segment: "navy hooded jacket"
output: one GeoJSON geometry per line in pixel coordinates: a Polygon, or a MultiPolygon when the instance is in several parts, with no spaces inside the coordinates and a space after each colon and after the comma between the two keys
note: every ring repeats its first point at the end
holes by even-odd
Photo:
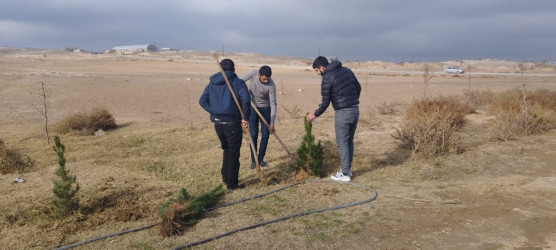
{"type": "Polygon", "coordinates": [[[331,102],[334,110],[339,110],[345,108],[351,107],[359,103],[359,99],[361,90],[361,86],[354,74],[349,68],[343,67],[340,61],[335,60],[329,63],[330,64],[326,67],[322,76],[321,91],[321,102],[316,110],[315,109],[314,115],[318,117],[325,111],[331,102]]]}
{"type": "MultiPolygon", "coordinates": [[[[219,72],[210,76],[210,82],[206,87],[199,100],[199,104],[208,112],[210,113],[210,119],[213,123],[217,118],[225,121],[240,121],[242,118],[238,108],[230,91],[222,74],[219,72]]],[[[250,101],[250,96],[245,81],[237,77],[237,75],[232,71],[225,71],[226,75],[242,109],[245,120],[249,120],[251,110],[250,101]]]]}

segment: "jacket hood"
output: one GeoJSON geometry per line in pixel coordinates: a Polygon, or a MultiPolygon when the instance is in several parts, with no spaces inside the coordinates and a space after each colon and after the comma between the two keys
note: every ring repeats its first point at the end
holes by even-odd
{"type": "MultiPolygon", "coordinates": [[[[226,84],[226,83],[225,79],[221,73],[222,72],[220,72],[213,74],[210,78],[210,82],[215,84],[220,85],[226,84]]],[[[238,76],[232,71],[225,71],[225,75],[226,74],[228,80],[230,81],[230,79],[238,76]]]]}
{"type": "Polygon", "coordinates": [[[334,60],[329,63],[329,64],[325,69],[324,73],[341,68],[342,68],[342,64],[341,62],[337,60],[334,60]]]}

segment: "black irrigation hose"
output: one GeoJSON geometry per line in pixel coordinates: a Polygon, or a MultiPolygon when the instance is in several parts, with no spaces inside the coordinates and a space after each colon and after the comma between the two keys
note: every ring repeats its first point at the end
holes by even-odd
{"type": "MultiPolygon", "coordinates": [[[[127,230],[98,237],[84,241],[79,242],[69,245],[57,248],[57,250],[61,250],[73,248],[82,245],[94,242],[95,241],[121,235],[146,229],[151,228],[159,224],[160,223],[154,223],[149,225],[137,228],[127,230]]],[[[291,184],[281,188],[265,193],[258,195],[242,199],[234,201],[210,208],[206,208],[205,211],[211,211],[216,209],[233,205],[242,202],[266,196],[283,190],[291,187],[297,185],[301,184],[301,182],[296,182],[298,183],[291,184]]]]}
{"type": "MultiPolygon", "coordinates": [[[[154,223],[149,225],[137,228],[131,229],[116,233],[109,234],[84,241],[79,242],[69,245],[57,248],[55,249],[60,250],[69,249],[103,239],[121,235],[146,229],[151,228],[159,224],[160,223],[154,223]]],[[[206,208],[205,211],[211,211],[216,209],[233,205],[242,202],[266,196],[283,190],[296,185],[300,185],[300,182],[296,182],[298,183],[291,184],[281,188],[265,193],[258,195],[242,199],[234,201],[210,208],[206,208]]]]}
{"type": "MultiPolygon", "coordinates": [[[[206,243],[211,241],[217,239],[230,235],[243,231],[267,225],[273,223],[286,220],[295,217],[307,215],[315,213],[340,209],[358,205],[366,203],[375,200],[377,196],[377,192],[370,188],[366,186],[354,183],[348,182],[340,182],[328,180],[309,180],[305,182],[333,182],[351,185],[364,188],[372,192],[373,196],[370,198],[362,201],[347,203],[337,206],[332,207],[313,210],[290,215],[257,224],[241,228],[202,240],[198,241],[174,248],[175,249],[191,248],[191,247],[206,243]]],[[[298,182],[293,185],[299,184],[298,182]]]]}
{"type": "Polygon", "coordinates": [[[217,206],[209,208],[206,208],[205,211],[211,211],[216,209],[233,205],[239,203],[254,199],[263,197],[274,193],[279,192],[285,189],[301,184],[301,182],[297,182],[272,191],[258,195],[249,197],[242,199],[234,201],[217,206]]]}
{"type": "Polygon", "coordinates": [[[99,240],[112,237],[121,235],[133,232],[140,231],[146,229],[151,228],[155,226],[160,223],[156,223],[137,228],[131,229],[116,233],[114,233],[102,236],[84,241],[79,242],[69,245],[57,248],[55,249],[68,249],[93,242],[99,240]]]}
{"type": "MultiPolygon", "coordinates": [[[[178,249],[188,248],[205,243],[233,234],[243,231],[259,227],[273,223],[286,220],[295,217],[307,215],[315,213],[340,209],[358,205],[373,201],[377,198],[377,192],[369,187],[359,184],[348,182],[340,182],[328,180],[307,180],[306,182],[331,182],[345,184],[358,187],[361,187],[372,192],[373,196],[370,198],[362,201],[347,203],[337,206],[327,208],[312,210],[286,216],[276,219],[245,227],[238,229],[202,240],[173,248],[178,249]]],[[[84,241],[79,242],[69,245],[57,248],[55,249],[68,249],[93,242],[99,240],[138,231],[154,227],[160,223],[155,223],[149,225],[120,232],[106,235],[84,241]]],[[[254,196],[234,201],[217,206],[205,209],[205,211],[211,211],[216,209],[233,205],[242,202],[266,196],[303,183],[301,181],[269,192],[254,196]]]]}

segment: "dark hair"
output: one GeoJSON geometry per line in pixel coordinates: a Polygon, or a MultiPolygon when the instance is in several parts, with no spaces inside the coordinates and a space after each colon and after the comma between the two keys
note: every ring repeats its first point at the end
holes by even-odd
{"type": "Polygon", "coordinates": [[[326,67],[327,67],[329,63],[326,57],[320,56],[319,56],[314,60],[313,65],[313,69],[318,68],[321,66],[326,67]]]}
{"type": "Polygon", "coordinates": [[[269,66],[266,65],[262,66],[259,70],[259,74],[262,75],[266,76],[267,77],[271,77],[272,73],[271,68],[269,66]]]}
{"type": "Polygon", "coordinates": [[[233,71],[235,70],[235,66],[233,61],[230,59],[223,59],[220,63],[221,66],[224,71],[233,71]]]}

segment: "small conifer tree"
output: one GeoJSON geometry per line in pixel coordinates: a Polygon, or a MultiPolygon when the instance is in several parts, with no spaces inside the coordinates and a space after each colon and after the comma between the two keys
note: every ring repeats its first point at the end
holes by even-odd
{"type": "Polygon", "coordinates": [[[305,134],[301,144],[297,151],[298,159],[297,157],[296,165],[301,168],[308,172],[310,171],[310,174],[314,176],[320,176],[321,172],[321,168],[324,158],[324,151],[322,146],[320,140],[315,145],[315,138],[312,134],[312,124],[308,122],[304,116],[303,121],[304,119],[305,134]]]}
{"type": "Polygon", "coordinates": [[[55,208],[58,215],[63,217],[67,215],[74,210],[78,208],[78,200],[75,196],[79,190],[79,186],[76,182],[76,176],[69,175],[69,171],[65,167],[65,163],[66,161],[64,155],[65,147],[60,141],[60,139],[57,135],[54,139],[56,144],[53,146],[53,150],[57,153],[58,158],[59,168],[55,171],[55,175],[59,176],[62,180],[53,180],[54,186],[53,191],[55,196],[52,202],[55,208]]]}
{"type": "Polygon", "coordinates": [[[171,198],[161,206],[159,214],[162,218],[162,222],[159,225],[160,233],[164,236],[169,236],[178,234],[191,226],[195,225],[202,217],[206,208],[216,205],[218,201],[225,193],[221,184],[210,191],[197,196],[193,196],[189,195],[185,188],[181,188],[177,197],[175,198],[171,198]]]}

